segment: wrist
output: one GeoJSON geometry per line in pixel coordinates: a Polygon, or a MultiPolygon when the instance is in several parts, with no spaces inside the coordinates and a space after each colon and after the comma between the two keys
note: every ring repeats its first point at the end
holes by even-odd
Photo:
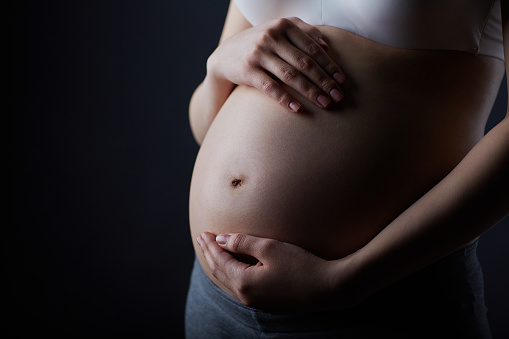
{"type": "Polygon", "coordinates": [[[217,57],[217,53],[215,50],[208,58],[206,62],[206,74],[205,81],[217,83],[221,85],[224,85],[224,83],[229,82],[220,70],[220,58],[217,57]]]}
{"type": "Polygon", "coordinates": [[[363,272],[362,260],[355,253],[343,258],[329,262],[328,276],[330,289],[329,291],[336,308],[347,308],[352,307],[359,303],[366,297],[367,291],[364,280],[362,277],[363,272]]]}
{"type": "Polygon", "coordinates": [[[214,92],[213,94],[221,101],[221,105],[231,93],[236,85],[236,84],[230,81],[220,70],[218,59],[214,51],[207,60],[206,67],[207,71],[203,84],[208,88],[214,92]]]}

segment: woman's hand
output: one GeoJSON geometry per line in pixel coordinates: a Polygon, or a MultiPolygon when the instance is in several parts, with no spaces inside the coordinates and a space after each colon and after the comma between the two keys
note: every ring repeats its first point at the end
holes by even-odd
{"type": "Polygon", "coordinates": [[[250,307],[273,313],[286,312],[298,312],[332,308],[349,307],[355,303],[354,294],[350,293],[348,279],[351,275],[349,269],[348,260],[326,261],[297,246],[271,239],[260,238],[243,234],[233,234],[216,236],[210,233],[202,233],[197,240],[210,267],[213,275],[234,294],[237,298],[250,307]],[[237,254],[255,258],[258,262],[251,265],[236,259],[237,254]],[[342,297],[337,295],[338,286],[345,293],[342,297]]]}
{"type": "Polygon", "coordinates": [[[245,30],[221,43],[208,60],[207,65],[208,74],[219,79],[225,79],[237,85],[246,85],[257,88],[276,100],[285,108],[295,112],[299,111],[301,104],[281,86],[280,82],[284,83],[314,103],[319,107],[326,108],[330,105],[331,99],[336,102],[342,100],[343,94],[338,86],[344,82],[344,74],[332,59],[326,54],[327,45],[318,29],[305,23],[297,18],[286,18],[273,21],[245,30]]]}

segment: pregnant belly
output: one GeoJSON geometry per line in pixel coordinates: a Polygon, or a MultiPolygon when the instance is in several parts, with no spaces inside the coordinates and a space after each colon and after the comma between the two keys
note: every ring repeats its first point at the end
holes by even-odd
{"type": "Polygon", "coordinates": [[[374,114],[368,110],[349,109],[348,104],[326,111],[307,106],[307,110],[300,114],[287,112],[255,89],[246,87],[238,87],[225,104],[210,128],[196,160],[190,191],[190,222],[193,239],[206,230],[215,234],[238,232],[276,239],[298,245],[324,258],[334,259],[347,255],[364,245],[401,212],[451,169],[451,157],[442,157],[448,161],[441,161],[439,152],[433,152],[433,160],[422,151],[422,147],[429,147],[429,137],[416,135],[416,130],[408,130],[400,120],[387,114],[374,114]]]}
{"type": "MultiPolygon", "coordinates": [[[[484,124],[496,94],[495,78],[500,78],[502,66],[487,58],[472,57],[466,54],[395,50],[334,29],[330,36],[331,55],[346,72],[345,99],[328,110],[319,109],[294,93],[303,105],[303,112],[296,114],[285,110],[264,94],[253,88],[238,86],[225,103],[209,129],[197,156],[191,183],[189,213],[193,239],[206,230],[215,234],[239,232],[276,239],[298,245],[323,258],[336,259],[348,255],[366,244],[390,222],[448,173],[482,136],[484,124]]],[[[197,244],[193,241],[197,256],[208,276],[227,292],[219,282],[213,278],[197,244]]]]}

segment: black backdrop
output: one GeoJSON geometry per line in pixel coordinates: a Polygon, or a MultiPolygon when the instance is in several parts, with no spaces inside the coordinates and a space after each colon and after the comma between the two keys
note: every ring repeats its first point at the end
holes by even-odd
{"type": "MultiPolygon", "coordinates": [[[[189,185],[194,159],[198,150],[188,126],[187,107],[191,94],[204,75],[206,59],[217,43],[229,1],[30,1],[18,2],[16,9],[7,13],[12,23],[8,30],[11,36],[10,93],[8,159],[10,190],[2,247],[7,286],[3,304],[10,316],[2,321],[7,332],[14,336],[49,335],[121,336],[136,335],[145,337],[182,336],[184,302],[193,255],[188,228],[187,202],[189,185]]],[[[507,219],[482,237],[479,254],[484,266],[487,299],[494,335],[505,336],[509,331],[503,318],[507,316],[509,276],[509,252],[506,245],[509,235],[509,221],[507,219]]],[[[503,94],[498,100],[489,125],[493,125],[504,114],[506,98],[503,94]]]]}

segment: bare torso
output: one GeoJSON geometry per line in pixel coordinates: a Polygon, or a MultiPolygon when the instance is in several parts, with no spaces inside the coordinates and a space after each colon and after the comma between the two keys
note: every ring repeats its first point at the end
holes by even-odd
{"type": "MultiPolygon", "coordinates": [[[[488,56],[476,56],[462,52],[405,50],[382,45],[333,27],[319,26],[330,47],[329,54],[345,72],[347,79],[343,87],[346,99],[326,110],[320,109],[292,91],[304,106],[301,113],[290,113],[264,94],[253,88],[242,86],[237,87],[221,109],[207,133],[195,163],[190,194],[190,223],[193,240],[204,231],[215,233],[241,232],[296,244],[323,258],[336,259],[352,253],[367,243],[392,220],[446,175],[483,136],[485,123],[496,95],[504,70],[502,61],[488,56]]],[[[220,287],[226,290],[211,274],[198,247],[196,253],[207,275],[220,287]]]]}

